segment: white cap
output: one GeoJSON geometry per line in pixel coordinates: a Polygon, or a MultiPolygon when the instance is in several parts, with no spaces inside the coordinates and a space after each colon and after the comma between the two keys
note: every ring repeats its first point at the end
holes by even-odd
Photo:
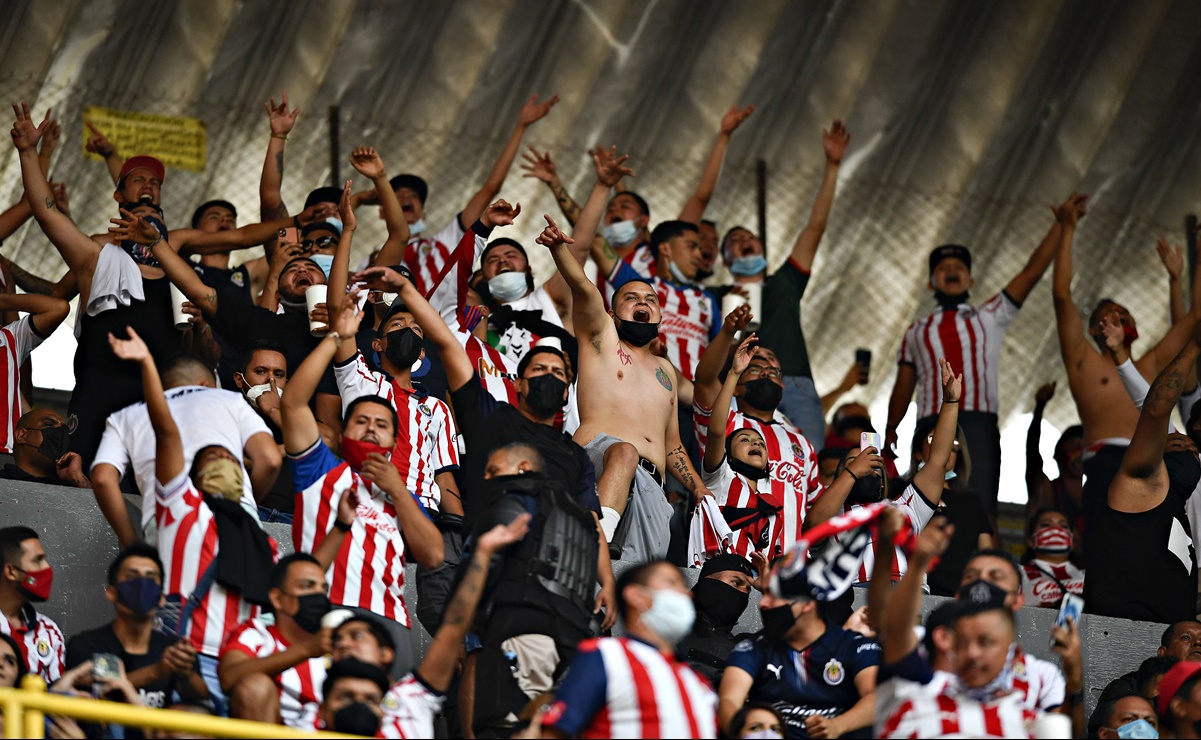
{"type": "Polygon", "coordinates": [[[555,349],[561,353],[563,352],[562,343],[558,337],[545,337],[540,339],[535,343],[534,347],[547,347],[555,349]]]}

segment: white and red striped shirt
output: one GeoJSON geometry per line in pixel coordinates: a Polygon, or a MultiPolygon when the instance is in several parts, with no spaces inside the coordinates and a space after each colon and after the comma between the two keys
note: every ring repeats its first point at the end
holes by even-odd
{"type": "Polygon", "coordinates": [[[344,414],[352,401],[363,396],[378,396],[388,401],[398,413],[398,426],[392,459],[409,491],[418,496],[425,507],[433,511],[439,511],[441,492],[434,478],[437,473],[458,468],[459,456],[454,440],[457,431],[446,403],[417,389],[411,390],[404,388],[383,374],[371,370],[361,353],[357,353],[347,364],[334,364],[344,414]]]}
{"type": "MultiPolygon", "coordinates": [[[[15,444],[16,422],[22,414],[20,394],[20,367],[28,358],[31,352],[41,344],[43,339],[35,333],[31,315],[25,315],[16,321],[0,329],[0,350],[3,354],[3,360],[0,364],[0,385],[4,390],[4,403],[0,409],[0,453],[11,453],[15,444]]],[[[4,282],[0,278],[0,287],[4,282]]]]}
{"type": "Polygon", "coordinates": [[[319,437],[310,448],[299,455],[288,455],[295,486],[300,490],[296,495],[293,525],[293,544],[296,551],[313,552],[331,531],[337,518],[337,508],[344,492],[351,487],[357,501],[355,518],[327,573],[330,601],[338,605],[363,608],[409,627],[410,622],[404,597],[405,542],[389,495],[362,477],[343,460],[332,453],[319,437]]]}
{"type": "Polygon", "coordinates": [[[728,524],[733,528],[744,518],[755,519],[751,523],[733,530],[734,537],[732,551],[749,559],[751,553],[760,550],[771,559],[778,557],[799,539],[807,507],[801,491],[781,480],[757,481],[757,491],[752,489],[747,478],[731,469],[725,457],[716,471],[702,470],[703,482],[714,494],[728,524]],[[760,509],[764,505],[777,509],[776,513],[764,519],[756,517],[752,510],[760,509]]]}
{"type": "Polygon", "coordinates": [[[714,297],[707,291],[699,287],[675,284],[660,277],[646,278],[624,261],[618,261],[610,278],[612,285],[621,285],[631,280],[647,279],[657,294],[661,313],[659,336],[664,343],[668,358],[681,372],[688,381],[693,380],[696,366],[705,349],[720,328],[721,315],[714,297]]]}
{"type": "Polygon", "coordinates": [[[1019,645],[1011,664],[1013,675],[1013,691],[1021,696],[1024,706],[1030,709],[1048,711],[1063,704],[1066,697],[1066,681],[1058,666],[1050,662],[1025,653],[1019,645]]]}
{"type": "Polygon", "coordinates": [[[413,236],[409,240],[401,262],[413,273],[415,288],[424,295],[429,295],[432,290],[438,286],[435,281],[442,272],[466,232],[460,224],[460,219],[457,214],[448,225],[438,232],[431,234],[427,230],[413,236]]]}
{"type": "Polygon", "coordinates": [[[685,663],[681,663],[648,644],[632,638],[598,638],[582,642],[555,697],[555,701],[543,716],[543,726],[552,727],[567,735],[589,738],[716,738],[716,695],[708,683],[685,663]]]}
{"type": "Polygon", "coordinates": [[[381,706],[384,712],[379,736],[386,738],[434,738],[434,719],[441,710],[446,696],[429,687],[416,674],[410,673],[392,685],[383,699],[381,706]]]}
{"type": "Polygon", "coordinates": [[[1004,333],[1017,315],[1020,306],[1003,291],[978,307],[963,302],[953,309],[938,307],[929,315],[911,324],[906,330],[898,356],[898,364],[908,364],[914,367],[917,375],[917,415],[919,419],[938,414],[941,402],[941,375],[938,358],[946,358],[955,373],[963,373],[964,387],[960,402],[962,411],[997,413],[999,409],[999,362],[1004,333]]]}
{"type": "Polygon", "coordinates": [[[1082,596],[1085,576],[1085,571],[1069,561],[1061,564],[1055,564],[1039,559],[1034,559],[1024,565],[1026,577],[1024,589],[1027,606],[1058,608],[1063,595],[1061,584],[1067,588],[1068,592],[1082,596]]]}
{"type": "MultiPolygon", "coordinates": [[[[793,500],[797,502],[804,502],[797,514],[802,521],[807,511],[814,503],[824,490],[821,484],[816,452],[798,428],[786,421],[778,411],[770,424],[750,417],[732,408],[727,419],[726,430],[727,437],[738,429],[754,429],[763,436],[767,449],[767,457],[771,464],[771,481],[784,483],[787,492],[778,494],[781,501],[793,500]]],[[[704,455],[711,410],[694,403],[693,408],[693,418],[701,455],[704,455]]],[[[788,548],[796,540],[788,541],[785,533],[784,549],[788,548]]]]}
{"type": "Polygon", "coordinates": [[[893,678],[878,685],[876,692],[877,707],[884,710],[883,714],[877,713],[882,718],[876,729],[876,736],[887,738],[1033,738],[1033,725],[1038,713],[1024,706],[1017,697],[1006,697],[996,701],[983,704],[967,697],[925,692],[919,684],[893,678]],[[908,684],[918,689],[911,689],[896,684],[908,684]]]}
{"type": "Polygon", "coordinates": [[[466,353],[478,375],[482,386],[486,392],[499,402],[507,403],[516,407],[518,402],[517,390],[514,382],[517,377],[517,362],[494,347],[472,335],[457,332],[457,336],[464,345],[466,353]]]}
{"type": "MultiPolygon", "coordinates": [[[[156,485],[156,523],[159,553],[163,563],[164,579],[163,588],[165,595],[179,595],[182,609],[191,597],[203,575],[218,554],[218,532],[214,514],[192,482],[185,469],[165,485],[156,485]]],[[[196,607],[192,608],[188,636],[193,646],[199,653],[213,657],[217,656],[228,635],[240,622],[258,615],[259,608],[243,600],[240,594],[231,592],[214,579],[196,607]]],[[[274,558],[278,559],[278,544],[272,538],[271,543],[274,558]]]]}
{"type": "MultiPolygon", "coordinates": [[[[891,501],[890,505],[898,509],[906,518],[912,531],[915,535],[921,532],[924,527],[936,512],[937,507],[932,505],[911,483],[899,497],[891,501]]],[[[858,583],[867,583],[875,564],[876,543],[873,535],[872,542],[864,552],[864,557],[860,565],[858,583]]],[[[892,569],[891,581],[898,582],[907,571],[907,558],[901,547],[895,547],[895,554],[892,569]]],[[[844,508],[844,513],[862,507],[856,503],[844,508]]],[[[848,537],[850,533],[842,533],[838,538],[848,537]]],[[[928,587],[923,581],[923,590],[928,591],[928,587]]]]}
{"type": "MultiPolygon", "coordinates": [[[[322,696],[322,689],[326,676],[326,659],[322,657],[307,659],[271,677],[279,689],[280,714],[284,724],[295,729],[313,729],[322,696]]],[[[230,635],[221,652],[221,658],[231,652],[240,652],[255,660],[286,651],[289,645],[275,625],[267,626],[257,619],[250,619],[238,625],[230,635]]]]}
{"type": "MultiPolygon", "coordinates": [[[[639,244],[632,250],[619,260],[634,269],[641,278],[646,279],[654,277],[657,272],[657,263],[647,241],[639,244]]],[[[609,276],[602,275],[598,269],[596,277],[596,284],[602,295],[606,309],[610,308],[614,291],[614,284],[607,279],[609,276]]]]}
{"type": "Polygon", "coordinates": [[[61,630],[53,620],[37,611],[28,603],[22,607],[17,623],[13,623],[0,613],[0,634],[7,635],[13,638],[19,646],[22,658],[28,671],[41,676],[48,684],[57,681],[63,673],[65,660],[65,639],[61,630]]]}

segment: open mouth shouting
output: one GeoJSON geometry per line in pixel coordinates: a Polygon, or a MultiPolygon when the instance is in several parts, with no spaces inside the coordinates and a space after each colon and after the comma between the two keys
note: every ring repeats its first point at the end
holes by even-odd
{"type": "Polygon", "coordinates": [[[633,316],[633,320],[638,323],[649,323],[651,319],[650,313],[647,309],[639,308],[634,311],[633,316]]]}

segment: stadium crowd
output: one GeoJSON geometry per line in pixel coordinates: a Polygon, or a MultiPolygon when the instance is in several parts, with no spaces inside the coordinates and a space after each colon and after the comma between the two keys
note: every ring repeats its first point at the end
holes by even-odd
{"type": "MultiPolygon", "coordinates": [[[[933,307],[906,328],[882,433],[862,402],[838,403],[869,376],[871,354],[861,353],[838,388],[818,391],[802,328],[802,304],[852,137],[840,121],[801,137],[826,155],[810,215],[782,265],[770,272],[760,234],[704,218],[730,141],[755,108],[732,108],[720,121],[709,159],[690,199],[664,219],[635,191],[634,162],[617,147],[591,149],[596,182],[579,202],[562,185],[551,153],[523,148],[523,138],[558,102],[530,97],[485,182],[468,195],[449,224],[425,224],[428,185],[418,174],[391,174],[380,151],[360,146],[348,158],[370,187],[315,187],[299,209],[281,198],[289,134],[299,122],[286,97],[267,103],[258,223],[219,198],[200,204],[189,219],[159,206],[169,173],[154,156],[118,151],[93,124],[87,148],[103,157],[114,182],[111,229],[89,236],[71,220],[65,186],[47,179],[61,125],[14,103],[13,137],[25,195],[0,216],[0,240],[32,218],[69,267],[61,278],[38,278],[5,259],[0,452],[12,455],[0,477],[90,489],[122,549],[107,569],[108,623],[68,636],[39,607],[51,594],[56,556],[25,521],[0,527],[0,687],[35,672],[60,693],[202,714],[385,737],[1201,737],[1201,628],[1198,592],[1201,299],[1186,307],[1182,249],[1160,242],[1173,326],[1136,359],[1137,321],[1123,305],[1103,300],[1085,317],[1071,295],[1073,239],[1089,198],[1072,192],[1048,215],[1046,233],[1017,275],[986,275],[995,294],[973,303],[972,251],[956,243],[934,247],[926,263],[933,307]],[[1054,445],[1059,477],[1048,480],[1038,451],[1042,412],[1056,388],[1039,389],[1026,451],[1026,535],[1020,560],[1003,549],[996,520],[1001,461],[998,379],[1005,331],[1049,269],[1054,305],[1027,309],[1053,318],[1079,420],[1054,445]],[[1159,651],[1108,686],[1086,719],[1079,597],[1085,613],[1167,624],[1159,651]],[[31,352],[64,321],[78,296],[76,382],[67,417],[23,403],[20,374],[31,352]],[[502,198],[504,183],[519,154],[523,175],[546,183],[562,214],[532,215],[502,198]],[[1059,664],[1033,657],[1017,643],[1017,622],[1038,608],[1061,610],[1050,638],[1059,664]],[[388,237],[352,266],[357,221],[376,208],[388,237]],[[918,414],[907,476],[896,474],[898,426],[916,395],[918,414]],[[546,224],[534,244],[503,236],[518,217],[546,224]],[[546,249],[557,271],[536,286],[528,254],[546,249]],[[756,590],[762,631],[735,634],[756,590]],[[291,524],[284,551],[261,524],[291,524]],[[921,622],[923,595],[951,596],[921,622]],[[141,522],[126,515],[125,493],[141,495],[141,522]],[[406,599],[406,565],[416,565],[416,604],[406,599]],[[434,639],[415,651],[414,618],[434,639]],[[713,284],[718,260],[728,268],[733,284],[713,284]],[[265,256],[239,261],[232,253],[261,246],[265,256]]],[[[156,733],[49,717],[50,737],[136,737],[156,733]]]]}

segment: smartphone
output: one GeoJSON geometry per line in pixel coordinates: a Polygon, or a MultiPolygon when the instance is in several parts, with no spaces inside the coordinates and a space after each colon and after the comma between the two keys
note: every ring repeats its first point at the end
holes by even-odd
{"type": "Polygon", "coordinates": [[[871,432],[863,432],[861,435],[860,450],[864,450],[870,447],[875,447],[878,453],[882,453],[884,448],[884,443],[883,436],[877,433],[871,432]]]}
{"type": "Polygon", "coordinates": [[[859,383],[862,385],[868,382],[866,376],[870,374],[872,353],[869,349],[859,348],[855,352],[855,362],[863,367],[865,371],[865,379],[859,383]]]}
{"type": "Polygon", "coordinates": [[[278,238],[281,242],[288,243],[299,243],[300,241],[299,230],[295,227],[289,227],[278,230],[278,238]]]}
{"type": "Polygon", "coordinates": [[[92,657],[93,664],[92,671],[93,682],[99,683],[105,681],[119,678],[121,670],[120,665],[120,660],[115,654],[107,653],[94,653],[92,657]]]}
{"type": "MultiPolygon", "coordinates": [[[[1055,622],[1055,626],[1066,626],[1067,620],[1070,616],[1079,630],[1081,623],[1081,619],[1085,602],[1081,596],[1074,594],[1068,593],[1063,596],[1055,622]]],[[[1054,649],[1056,641],[1052,637],[1051,646],[1054,649]]]]}

